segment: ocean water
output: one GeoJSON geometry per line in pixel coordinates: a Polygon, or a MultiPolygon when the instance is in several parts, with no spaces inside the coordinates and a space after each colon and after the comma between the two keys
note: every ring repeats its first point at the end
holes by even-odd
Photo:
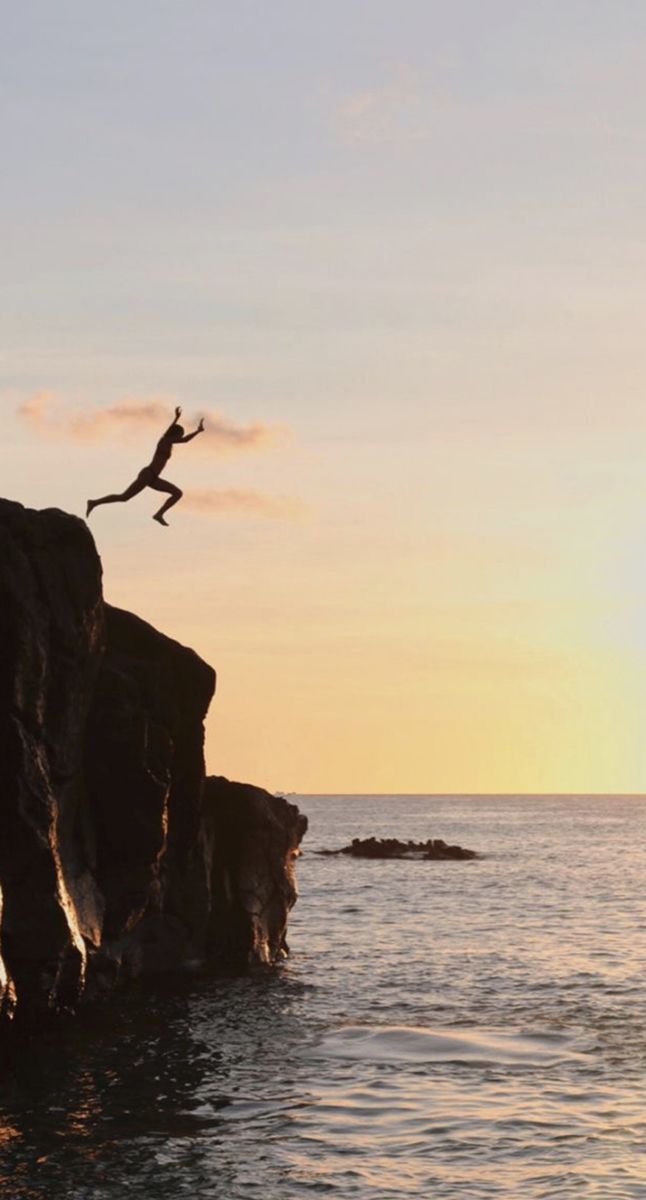
{"type": "Polygon", "coordinates": [[[18,1200],[119,1200],[123,1198],[216,1200],[288,1200],[329,1195],[345,1200],[524,1198],[646,1199],[646,798],[302,797],[311,824],[299,865],[300,898],[290,925],[292,957],[284,967],[233,977],[194,976],[135,988],[77,1025],[33,1042],[0,1083],[0,1196],[18,1200]],[[319,857],[312,852],[370,834],[420,839],[437,836],[483,852],[476,862],[385,862],[319,857]]]}

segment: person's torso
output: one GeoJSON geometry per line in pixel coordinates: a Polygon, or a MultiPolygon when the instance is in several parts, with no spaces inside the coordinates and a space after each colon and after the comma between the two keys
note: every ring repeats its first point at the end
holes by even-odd
{"type": "Polygon", "coordinates": [[[164,435],[158,443],[154,454],[150,464],[150,469],[158,473],[162,470],[167,463],[171,455],[173,444],[170,438],[164,435]]]}

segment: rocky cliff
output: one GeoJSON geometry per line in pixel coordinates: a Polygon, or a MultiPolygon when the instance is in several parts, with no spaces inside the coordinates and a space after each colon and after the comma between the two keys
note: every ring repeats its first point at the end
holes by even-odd
{"type": "Polygon", "coordinates": [[[201,963],[273,963],[284,954],[287,917],[296,897],[293,862],[307,822],[293,805],[258,788],[204,777],[203,722],[215,689],[215,672],[192,651],[165,637],[139,618],[103,603],[99,554],[84,522],[54,509],[37,512],[0,500],[0,1027],[14,1016],[32,1023],[46,1013],[73,1008],[133,974],[171,970],[201,963]]]}

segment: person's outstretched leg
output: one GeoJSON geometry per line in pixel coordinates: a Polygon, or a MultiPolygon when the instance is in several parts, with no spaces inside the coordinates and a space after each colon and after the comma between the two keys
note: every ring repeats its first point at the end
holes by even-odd
{"type": "Polygon", "coordinates": [[[158,477],[156,480],[150,482],[148,486],[155,490],[170,494],[168,498],[158,511],[153,515],[153,519],[165,526],[169,524],[164,518],[165,513],[182,498],[183,492],[175,485],[158,477]]]}
{"type": "Polygon", "coordinates": [[[88,499],[86,509],[86,518],[89,517],[94,508],[100,505],[127,501],[140,492],[148,485],[139,475],[136,480],[127,488],[122,493],[116,494],[110,494],[94,500],[88,499]]]}

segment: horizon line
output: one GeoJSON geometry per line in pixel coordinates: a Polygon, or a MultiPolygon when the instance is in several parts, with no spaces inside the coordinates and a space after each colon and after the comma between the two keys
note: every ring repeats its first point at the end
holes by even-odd
{"type": "Polygon", "coordinates": [[[446,791],[434,792],[395,792],[391,791],[381,792],[352,792],[348,791],[322,792],[282,791],[279,788],[276,794],[287,796],[299,796],[313,798],[330,796],[390,798],[422,797],[429,798],[462,799],[512,798],[551,799],[557,798],[570,799],[597,798],[614,799],[646,799],[646,792],[601,792],[587,791],[565,792],[494,792],[450,792],[446,791]]]}

